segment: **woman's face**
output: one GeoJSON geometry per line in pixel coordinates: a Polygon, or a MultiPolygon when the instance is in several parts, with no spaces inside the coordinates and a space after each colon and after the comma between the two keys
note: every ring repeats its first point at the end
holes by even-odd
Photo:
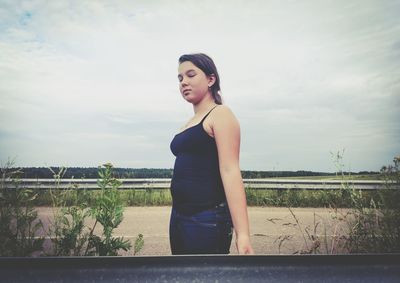
{"type": "Polygon", "coordinates": [[[209,91],[209,86],[212,82],[212,78],[207,77],[203,71],[197,67],[190,61],[185,61],[179,65],[178,72],[179,85],[180,91],[184,99],[192,103],[196,103],[202,99],[209,91]]]}

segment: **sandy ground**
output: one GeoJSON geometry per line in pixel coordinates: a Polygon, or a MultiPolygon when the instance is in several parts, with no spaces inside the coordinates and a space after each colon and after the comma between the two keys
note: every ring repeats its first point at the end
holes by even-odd
{"type": "MultiPolygon", "coordinates": [[[[310,235],[314,233],[321,241],[321,253],[331,252],[332,247],[337,247],[334,242],[332,246],[332,236],[345,233],[346,224],[332,218],[331,212],[334,211],[323,208],[293,208],[292,210],[301,225],[295,226],[296,221],[290,212],[288,208],[264,207],[248,207],[251,236],[251,241],[256,254],[292,254],[297,251],[305,249],[311,245],[306,229],[310,235]],[[279,237],[283,238],[284,236],[291,238],[284,241],[279,250],[279,237]],[[328,245],[325,245],[324,235],[328,235],[327,239],[328,245]],[[316,225],[317,229],[313,232],[316,225]]],[[[134,242],[139,233],[143,234],[144,238],[144,246],[138,255],[171,255],[169,244],[168,230],[171,207],[126,207],[124,213],[124,219],[118,228],[114,230],[114,236],[121,236],[134,242]]],[[[53,216],[52,208],[44,207],[38,208],[39,216],[45,225],[47,228],[53,216]]],[[[237,254],[234,237],[232,241],[231,250],[231,254],[237,254]]],[[[128,252],[121,252],[120,255],[133,255],[133,249],[128,252]]],[[[88,222],[87,225],[93,225],[93,222],[88,222]]],[[[341,213],[347,212],[342,209],[341,213]]]]}

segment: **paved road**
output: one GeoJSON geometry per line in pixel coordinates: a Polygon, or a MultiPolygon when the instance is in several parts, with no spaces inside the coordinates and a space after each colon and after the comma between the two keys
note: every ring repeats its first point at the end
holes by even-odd
{"type": "MultiPolygon", "coordinates": [[[[298,220],[300,225],[293,225],[297,223],[288,208],[264,207],[248,207],[250,223],[251,237],[252,244],[256,254],[291,254],[297,251],[306,249],[312,245],[306,232],[310,234],[315,234],[321,243],[320,251],[323,253],[332,252],[332,247],[337,247],[336,243],[332,243],[332,239],[331,235],[341,235],[345,234],[346,226],[344,222],[340,222],[332,218],[332,210],[321,208],[293,208],[292,210],[298,220]],[[283,242],[279,252],[279,238],[289,237],[290,239],[283,242]],[[328,235],[327,245],[324,244],[324,234],[328,235]],[[314,233],[314,226],[318,227],[314,233]]],[[[143,234],[145,243],[139,255],[170,255],[168,232],[169,219],[171,207],[126,207],[124,213],[124,219],[120,226],[115,230],[115,236],[122,236],[129,239],[133,242],[139,233],[143,234]]],[[[52,209],[45,207],[38,208],[39,216],[45,224],[47,226],[52,217],[52,209]]],[[[231,249],[231,254],[237,254],[233,238],[231,249]]],[[[133,248],[132,251],[120,253],[123,255],[133,255],[133,248]]],[[[343,209],[338,215],[347,212],[343,209]]],[[[88,225],[93,224],[88,221],[88,225]]]]}

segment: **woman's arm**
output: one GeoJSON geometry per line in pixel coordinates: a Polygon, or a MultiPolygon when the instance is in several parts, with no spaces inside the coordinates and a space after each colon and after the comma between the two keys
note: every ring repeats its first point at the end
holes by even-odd
{"type": "Polygon", "coordinates": [[[250,243],[250,236],[248,218],[246,198],[244,187],[239,165],[240,139],[240,127],[236,118],[230,109],[225,106],[221,106],[216,109],[213,121],[213,131],[218,150],[220,172],[228,204],[230,210],[236,236],[236,245],[239,254],[254,254],[253,250],[250,243]]]}

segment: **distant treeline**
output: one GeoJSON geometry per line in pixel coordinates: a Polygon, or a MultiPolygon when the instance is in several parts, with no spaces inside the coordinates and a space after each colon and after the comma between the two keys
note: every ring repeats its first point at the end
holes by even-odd
{"type": "MultiPolygon", "coordinates": [[[[113,168],[114,177],[121,179],[132,178],[172,178],[173,169],[145,168],[113,168]]],[[[323,176],[336,175],[336,173],[306,171],[300,170],[302,171],[241,171],[243,178],[248,179],[262,178],[285,177],[323,176]]],[[[95,179],[99,178],[98,173],[98,168],[96,167],[83,168],[79,167],[67,167],[64,174],[61,178],[88,179],[95,179]]],[[[21,173],[20,178],[40,178],[38,179],[54,178],[53,174],[49,168],[43,167],[20,167],[21,173]]],[[[379,172],[366,171],[362,171],[357,173],[353,172],[344,172],[347,176],[348,174],[355,175],[363,175],[376,174],[379,172]]],[[[49,167],[56,173],[60,172],[61,167],[49,167]]]]}

